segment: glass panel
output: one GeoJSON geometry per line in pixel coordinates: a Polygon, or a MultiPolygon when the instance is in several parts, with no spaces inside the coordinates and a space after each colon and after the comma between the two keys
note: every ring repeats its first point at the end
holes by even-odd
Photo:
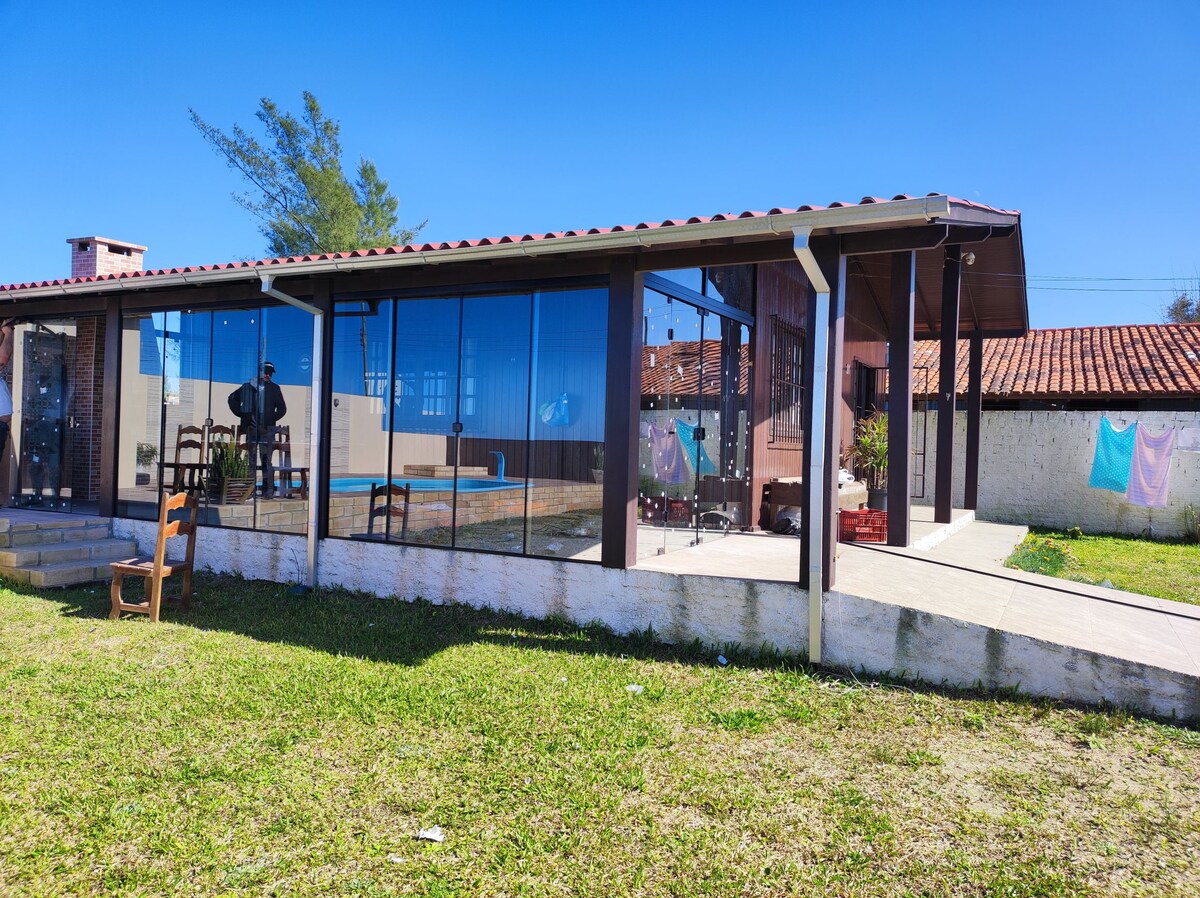
{"type": "Polygon", "coordinates": [[[173,470],[163,468],[163,462],[172,461],[163,454],[163,392],[167,342],[150,313],[126,314],[122,320],[120,385],[121,392],[117,476],[117,515],[121,517],[152,520],[156,519],[160,484],[171,481],[173,470]]]}
{"type": "Polygon", "coordinates": [[[455,546],[516,553],[525,552],[525,512],[529,462],[526,442],[530,412],[530,364],[531,296],[524,294],[464,298],[463,304],[459,404],[459,417],[463,429],[459,440],[456,471],[455,546]]]}
{"type": "MultiPolygon", "coordinates": [[[[212,313],[210,400],[209,413],[213,426],[208,439],[205,496],[208,508],[207,520],[212,524],[253,529],[257,525],[255,499],[261,480],[262,448],[271,435],[265,424],[277,415],[277,395],[261,381],[262,309],[218,310],[212,313]]],[[[185,355],[195,355],[197,365],[204,348],[201,331],[199,327],[184,338],[185,355]]],[[[168,441],[174,429],[169,419],[166,426],[168,441]]]]}
{"type": "Polygon", "coordinates": [[[458,388],[460,325],[460,300],[443,298],[400,301],[396,304],[393,371],[390,470],[386,456],[377,460],[381,474],[386,469],[392,482],[407,489],[407,496],[392,497],[392,537],[411,543],[449,546],[453,544],[454,481],[458,439],[453,427],[458,418],[458,388]]]}
{"type": "Polygon", "coordinates": [[[313,471],[309,456],[311,427],[312,357],[314,319],[310,313],[289,306],[263,308],[261,329],[263,378],[279,389],[276,396],[285,410],[269,412],[258,428],[259,444],[256,458],[260,496],[256,504],[256,525],[258,529],[298,533],[307,532],[310,475],[313,471]]]}
{"type": "Polygon", "coordinates": [[[9,471],[12,504],[53,510],[92,513],[98,511],[100,462],[99,455],[102,441],[104,320],[95,316],[23,324],[14,327],[12,368],[14,405],[11,426],[16,472],[9,471]]]}
{"type": "Polygon", "coordinates": [[[700,537],[709,539],[736,531],[747,524],[749,487],[745,461],[748,435],[748,328],[727,319],[709,315],[705,322],[701,381],[703,386],[699,414],[705,433],[703,448],[713,463],[713,473],[701,475],[698,491],[697,522],[700,537]]]}
{"type": "Polygon", "coordinates": [[[754,291],[756,268],[751,264],[714,267],[705,269],[705,295],[711,298],[717,299],[731,307],[752,315],[754,311],[754,291]]]}
{"type": "Polygon", "coordinates": [[[334,329],[330,472],[329,529],[330,536],[378,539],[398,538],[405,523],[403,501],[395,514],[386,495],[379,492],[372,508],[371,490],[381,488],[388,482],[388,453],[393,375],[394,302],[389,299],[336,304],[334,316],[334,329]]]}
{"type": "Polygon", "coordinates": [[[642,389],[640,416],[638,558],[666,552],[666,516],[668,492],[684,480],[681,451],[671,429],[671,409],[674,374],[671,364],[670,338],[673,333],[673,302],[656,291],[644,290],[643,320],[642,389]]]}
{"type": "Polygon", "coordinates": [[[681,285],[697,293],[703,293],[703,270],[699,268],[683,269],[658,271],[654,273],[668,280],[681,285]]]}
{"type": "Polygon", "coordinates": [[[530,388],[528,519],[525,550],[530,554],[573,558],[600,561],[606,391],[607,291],[602,288],[534,294],[533,303],[533,358],[530,388]]]}

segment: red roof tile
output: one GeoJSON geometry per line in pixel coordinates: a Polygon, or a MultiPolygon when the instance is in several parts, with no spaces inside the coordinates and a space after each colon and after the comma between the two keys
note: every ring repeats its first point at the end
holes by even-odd
{"type": "MultiPolygon", "coordinates": [[[[252,269],[256,267],[304,262],[338,260],[413,253],[434,253],[446,250],[559,239],[566,237],[602,234],[762,217],[777,215],[915,199],[912,195],[900,194],[888,199],[865,196],[856,203],[836,201],[827,206],[803,205],[796,208],[773,208],[766,212],[748,211],[692,217],[687,219],[669,219],[659,222],[642,222],[635,225],[618,225],[606,228],[595,228],[455,241],[362,249],[345,252],[173,268],[149,270],[80,278],[70,278],[5,285],[0,285],[0,293],[31,288],[51,287],[161,275],[173,275],[236,269],[252,269]]],[[[950,204],[1005,214],[1020,214],[1013,210],[1004,210],[949,196],[950,204]]],[[[926,195],[932,197],[943,195],[935,192],[926,195]]]]}
{"type": "MultiPolygon", "coordinates": [[[[983,394],[992,399],[1140,398],[1200,398],[1200,324],[1151,324],[1031,330],[1025,337],[985,340],[983,355],[983,394]]],[[[926,367],[930,394],[937,391],[939,345],[937,341],[918,341],[914,352],[914,390],[923,395],[926,367]]],[[[959,341],[956,356],[956,390],[961,397],[967,393],[967,341],[959,341]]]]}

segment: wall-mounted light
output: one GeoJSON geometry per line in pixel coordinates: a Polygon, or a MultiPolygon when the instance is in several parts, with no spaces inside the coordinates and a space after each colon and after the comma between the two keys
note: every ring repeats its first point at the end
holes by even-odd
{"type": "Polygon", "coordinates": [[[962,254],[961,260],[965,265],[970,266],[974,264],[976,258],[974,253],[970,251],[962,254]]]}

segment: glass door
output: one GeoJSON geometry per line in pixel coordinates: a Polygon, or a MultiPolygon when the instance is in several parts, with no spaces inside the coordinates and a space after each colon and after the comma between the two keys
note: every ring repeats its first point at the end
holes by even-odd
{"type": "Polygon", "coordinates": [[[6,466],[9,500],[13,506],[65,512],[96,513],[99,507],[104,390],[103,377],[104,318],[96,316],[30,322],[18,325],[14,332],[13,379],[12,462],[6,466]]]}

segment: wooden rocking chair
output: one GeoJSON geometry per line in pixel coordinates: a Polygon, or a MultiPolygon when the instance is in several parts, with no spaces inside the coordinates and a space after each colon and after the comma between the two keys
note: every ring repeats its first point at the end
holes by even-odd
{"type": "Polygon", "coordinates": [[[186,611],[190,608],[198,505],[198,499],[194,494],[184,491],[165,497],[161,504],[155,552],[153,556],[141,556],[111,563],[113,578],[111,589],[112,608],[109,619],[118,619],[122,611],[148,614],[152,622],[158,622],[162,597],[162,580],[178,572],[183,574],[181,608],[186,611]],[[127,603],[122,600],[121,589],[126,574],[144,577],[146,586],[146,600],[139,603],[127,603]],[[172,560],[165,557],[167,539],[177,535],[186,535],[186,550],[184,560],[172,560]],[[186,519],[167,522],[171,511],[186,507],[186,519]]]}

